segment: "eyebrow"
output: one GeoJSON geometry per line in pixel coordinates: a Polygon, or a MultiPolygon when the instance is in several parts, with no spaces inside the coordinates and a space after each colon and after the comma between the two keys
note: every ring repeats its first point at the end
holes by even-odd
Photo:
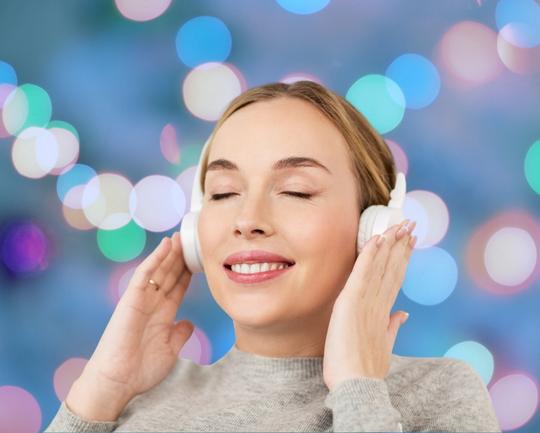
{"type": "MultiPolygon", "coordinates": [[[[299,167],[311,167],[323,169],[325,171],[330,174],[333,174],[327,167],[317,160],[309,157],[292,156],[276,161],[271,168],[274,170],[280,170],[299,167]]],[[[207,171],[218,170],[239,170],[238,166],[234,163],[225,159],[217,159],[208,164],[207,171]]]]}

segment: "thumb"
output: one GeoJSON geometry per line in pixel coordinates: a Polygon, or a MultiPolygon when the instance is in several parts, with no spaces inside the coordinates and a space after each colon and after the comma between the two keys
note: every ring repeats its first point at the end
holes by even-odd
{"type": "Polygon", "coordinates": [[[409,316],[409,313],[403,311],[399,311],[392,314],[390,318],[390,321],[388,329],[391,335],[392,347],[393,347],[396,337],[397,339],[397,334],[401,325],[405,323],[409,316]]]}
{"type": "Polygon", "coordinates": [[[174,324],[171,330],[170,339],[170,343],[171,349],[177,356],[182,348],[189,339],[193,333],[194,329],[193,323],[188,320],[181,320],[174,324]]]}

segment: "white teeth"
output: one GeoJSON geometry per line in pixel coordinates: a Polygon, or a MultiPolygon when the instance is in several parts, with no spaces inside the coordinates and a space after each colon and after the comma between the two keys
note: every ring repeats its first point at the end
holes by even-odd
{"type": "Polygon", "coordinates": [[[244,263],[240,264],[235,264],[230,267],[235,272],[245,274],[251,274],[255,273],[264,272],[270,270],[282,269],[289,266],[288,264],[280,263],[263,263],[249,264],[244,263]]]}

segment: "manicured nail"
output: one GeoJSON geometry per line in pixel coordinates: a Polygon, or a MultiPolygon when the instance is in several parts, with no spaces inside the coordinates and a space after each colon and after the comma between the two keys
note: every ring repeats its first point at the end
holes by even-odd
{"type": "Polygon", "coordinates": [[[400,239],[403,234],[407,232],[407,227],[405,226],[401,226],[397,232],[396,235],[398,240],[399,239],[400,239]]]}
{"type": "Polygon", "coordinates": [[[386,239],[387,238],[383,235],[379,235],[379,236],[376,241],[376,245],[378,246],[382,245],[382,244],[386,239]]]}
{"type": "Polygon", "coordinates": [[[414,222],[411,222],[408,226],[407,230],[409,234],[413,231],[416,225],[416,221],[412,221],[414,222]]]}
{"type": "Polygon", "coordinates": [[[412,236],[409,241],[409,244],[413,249],[415,245],[417,240],[417,236],[415,235],[416,236],[412,236]]]}

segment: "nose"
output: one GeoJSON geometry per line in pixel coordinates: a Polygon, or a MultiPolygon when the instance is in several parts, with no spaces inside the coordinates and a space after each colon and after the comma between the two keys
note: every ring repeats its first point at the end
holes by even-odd
{"type": "Polygon", "coordinates": [[[234,232],[236,237],[243,237],[247,239],[269,236],[273,230],[268,220],[269,211],[268,210],[261,201],[248,197],[243,201],[235,220],[234,232]]]}

